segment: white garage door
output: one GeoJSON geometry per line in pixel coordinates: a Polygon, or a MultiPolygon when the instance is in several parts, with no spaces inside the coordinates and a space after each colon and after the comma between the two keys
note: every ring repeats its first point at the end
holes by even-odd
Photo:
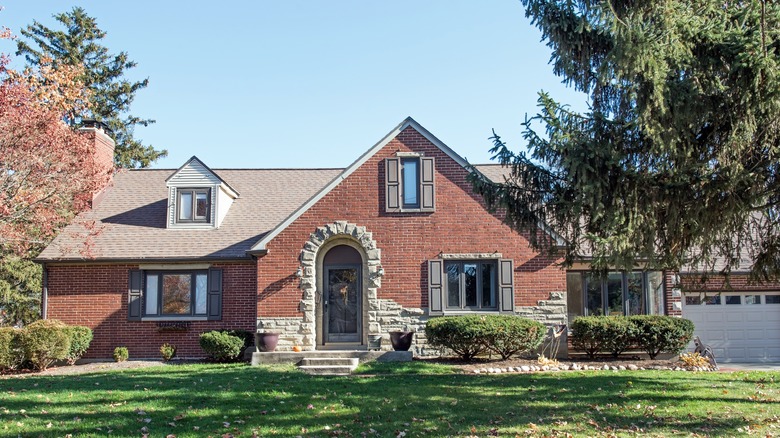
{"type": "MultiPolygon", "coordinates": [[[[719,295],[703,297],[697,294],[685,296],[683,302],[683,317],[691,320],[695,326],[695,336],[699,336],[704,343],[710,345],[719,363],[738,362],[780,362],[780,291],[771,293],[724,293],[719,295]]],[[[689,347],[691,352],[694,347],[692,342],[689,347]]]]}

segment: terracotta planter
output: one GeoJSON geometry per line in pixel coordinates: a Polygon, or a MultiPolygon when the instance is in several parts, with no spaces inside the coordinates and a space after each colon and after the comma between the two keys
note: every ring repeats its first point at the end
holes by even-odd
{"type": "Polygon", "coordinates": [[[279,337],[279,333],[259,332],[254,334],[255,340],[256,352],[273,352],[277,345],[279,337]]]}
{"type": "Polygon", "coordinates": [[[410,349],[413,339],[414,332],[408,331],[398,331],[394,332],[390,332],[390,338],[392,346],[395,351],[407,351],[410,349]]]}

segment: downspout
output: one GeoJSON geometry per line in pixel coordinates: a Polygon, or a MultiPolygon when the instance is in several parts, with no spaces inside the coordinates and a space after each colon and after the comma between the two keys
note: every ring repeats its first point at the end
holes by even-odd
{"type": "Polygon", "coordinates": [[[42,280],[43,282],[42,286],[41,307],[41,315],[42,319],[47,319],[48,286],[48,271],[47,266],[44,262],[42,265],[43,271],[43,276],[42,280]]]}

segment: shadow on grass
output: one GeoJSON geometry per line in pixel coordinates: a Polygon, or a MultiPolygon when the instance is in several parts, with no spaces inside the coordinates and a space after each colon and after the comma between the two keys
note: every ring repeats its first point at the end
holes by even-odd
{"type": "Polygon", "coordinates": [[[778,386],[754,382],[760,374],[745,379],[719,374],[644,372],[627,373],[591,372],[497,375],[442,374],[444,369],[410,365],[394,367],[399,373],[389,374],[394,364],[378,364],[362,368],[371,375],[343,377],[321,377],[304,375],[290,367],[250,367],[242,365],[190,365],[75,376],[38,376],[0,381],[0,435],[61,436],[68,434],[77,436],[138,435],[145,429],[152,436],[204,436],[209,434],[276,435],[359,435],[363,432],[389,436],[405,430],[408,436],[429,435],[478,435],[562,431],[578,435],[608,434],[617,431],[652,434],[699,433],[714,435],[735,435],[748,424],[770,421],[777,408],[778,386]],[[760,401],[751,400],[758,390],[757,385],[775,398],[760,401]]]}

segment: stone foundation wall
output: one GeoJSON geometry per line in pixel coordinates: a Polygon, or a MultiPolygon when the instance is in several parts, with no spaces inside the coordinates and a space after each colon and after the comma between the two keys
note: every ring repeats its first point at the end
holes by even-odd
{"type": "MultiPolygon", "coordinates": [[[[379,299],[372,302],[369,312],[371,319],[371,334],[382,334],[382,350],[387,351],[392,350],[389,333],[393,331],[415,331],[412,350],[415,357],[429,357],[441,355],[440,350],[429,346],[425,334],[425,325],[430,318],[422,308],[406,308],[392,300],[384,299],[379,299]]],[[[278,318],[264,317],[258,319],[257,327],[259,331],[280,332],[278,348],[283,351],[290,351],[294,345],[300,346],[305,350],[314,350],[314,340],[310,334],[311,330],[303,318],[278,318]]],[[[551,292],[548,300],[539,300],[537,306],[524,306],[516,308],[516,315],[538,321],[548,326],[567,323],[566,292],[551,292]]],[[[566,355],[566,339],[561,340],[561,350],[558,357],[566,355]]]]}

